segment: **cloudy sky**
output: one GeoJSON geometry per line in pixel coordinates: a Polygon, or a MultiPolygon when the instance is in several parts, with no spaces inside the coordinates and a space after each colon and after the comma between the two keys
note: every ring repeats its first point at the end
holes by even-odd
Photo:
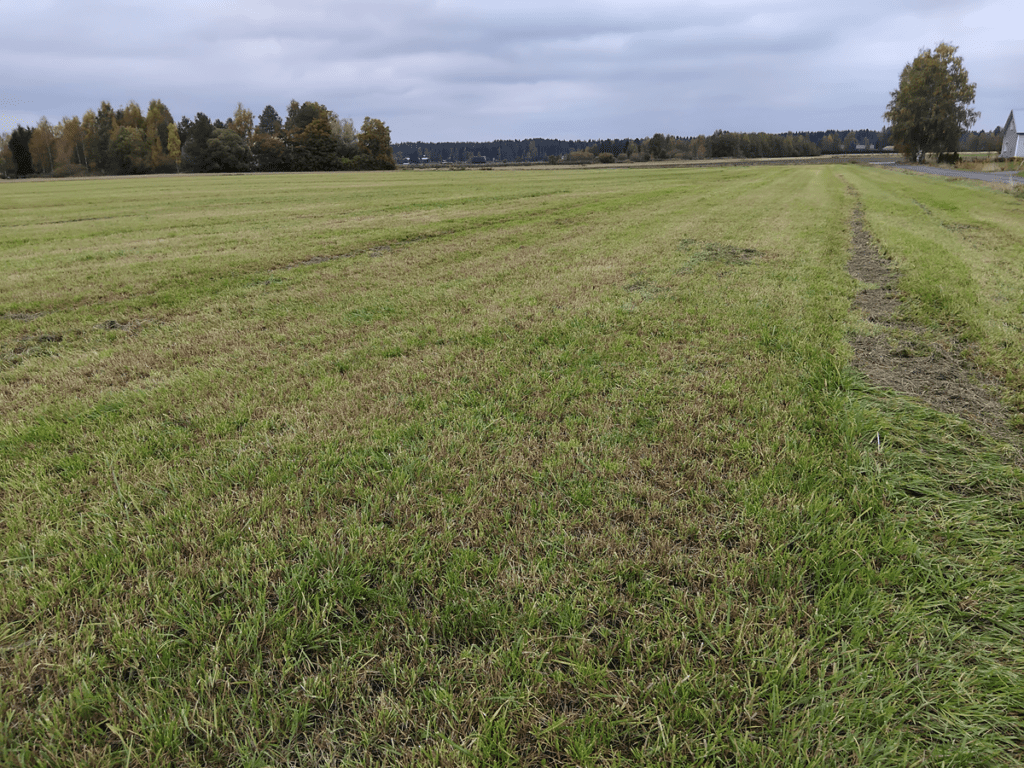
{"type": "Polygon", "coordinates": [[[922,49],[946,41],[956,44],[977,90],[978,127],[988,130],[1004,123],[1011,107],[1024,108],[1024,3],[1019,0],[701,0],[361,0],[0,0],[0,131],[95,110],[104,99],[117,106],[160,98],[176,118],[202,111],[213,119],[230,117],[239,101],[258,115],[268,103],[283,114],[291,99],[317,101],[359,125],[366,115],[384,120],[396,141],[485,141],[494,139],[644,137],[657,132],[687,136],[722,130],[770,132],[882,128],[882,115],[903,66],[922,49]]]}

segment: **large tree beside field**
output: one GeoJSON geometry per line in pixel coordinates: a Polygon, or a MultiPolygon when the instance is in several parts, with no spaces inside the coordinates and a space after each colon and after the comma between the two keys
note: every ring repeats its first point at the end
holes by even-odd
{"type": "Polygon", "coordinates": [[[372,118],[366,116],[357,139],[360,153],[365,156],[364,167],[382,170],[393,169],[395,164],[391,148],[390,130],[381,120],[372,118]]]}
{"type": "Polygon", "coordinates": [[[957,151],[961,137],[975,122],[980,113],[970,109],[975,97],[976,84],[970,82],[961,57],[956,55],[957,47],[946,43],[941,43],[933,50],[923,49],[914,60],[906,65],[901,73],[898,90],[893,91],[884,119],[891,125],[894,145],[909,161],[921,161],[926,153],[953,153],[957,151]]]}

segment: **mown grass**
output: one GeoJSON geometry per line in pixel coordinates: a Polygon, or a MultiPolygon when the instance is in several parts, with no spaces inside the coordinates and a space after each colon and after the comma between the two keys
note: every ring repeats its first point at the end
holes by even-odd
{"type": "Polygon", "coordinates": [[[971,344],[972,361],[988,372],[998,375],[1006,386],[1005,397],[1019,416],[1024,409],[1024,368],[1021,364],[1021,339],[1024,332],[1024,243],[1021,238],[1019,197],[981,189],[976,185],[956,180],[920,187],[903,179],[884,179],[884,185],[868,179],[854,182],[878,203],[867,212],[869,225],[902,272],[902,288],[911,293],[915,301],[907,306],[907,318],[953,332],[960,340],[971,344]]]}
{"type": "Polygon", "coordinates": [[[66,181],[1,185],[0,281],[0,763],[14,765],[834,765],[1012,765],[1024,760],[1022,473],[1006,447],[960,421],[868,384],[848,365],[854,283],[845,270],[854,204],[901,271],[907,316],[964,334],[980,367],[1007,380],[1010,406],[1021,371],[1021,200],[988,190],[861,167],[611,169],[66,181]]]}

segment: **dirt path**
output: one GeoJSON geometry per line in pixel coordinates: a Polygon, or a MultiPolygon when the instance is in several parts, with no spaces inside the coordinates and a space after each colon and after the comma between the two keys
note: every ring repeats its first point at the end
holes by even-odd
{"type": "Polygon", "coordinates": [[[967,361],[964,346],[954,338],[941,335],[901,318],[902,297],[897,288],[897,274],[891,262],[879,254],[864,223],[863,213],[858,207],[851,221],[853,239],[848,271],[853,277],[871,285],[855,297],[854,304],[865,316],[876,332],[855,337],[850,341],[854,351],[854,364],[873,385],[894,390],[917,398],[933,408],[962,418],[1001,442],[1012,444],[1018,449],[1017,462],[1024,463],[1022,437],[1008,426],[1007,411],[997,398],[998,382],[987,379],[967,361]]]}

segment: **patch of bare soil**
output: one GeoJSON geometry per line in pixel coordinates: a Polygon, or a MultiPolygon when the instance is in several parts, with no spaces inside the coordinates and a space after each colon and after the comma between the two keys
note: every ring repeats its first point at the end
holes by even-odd
{"type": "Polygon", "coordinates": [[[298,262],[280,267],[280,269],[289,270],[304,266],[309,266],[342,259],[351,258],[357,255],[363,255],[373,258],[377,258],[392,250],[390,246],[382,246],[368,250],[361,254],[349,253],[343,253],[311,257],[298,262]]]}
{"type": "Polygon", "coordinates": [[[857,209],[851,221],[853,238],[848,270],[853,277],[871,285],[855,297],[854,304],[877,329],[878,333],[856,336],[851,342],[854,352],[854,364],[872,384],[916,397],[931,407],[967,420],[982,431],[1001,441],[1021,446],[1021,438],[1008,424],[1008,412],[994,394],[998,389],[998,383],[988,379],[969,363],[964,353],[964,345],[953,338],[940,335],[900,318],[901,296],[896,287],[897,273],[892,263],[878,252],[865,225],[862,212],[857,209]]]}

